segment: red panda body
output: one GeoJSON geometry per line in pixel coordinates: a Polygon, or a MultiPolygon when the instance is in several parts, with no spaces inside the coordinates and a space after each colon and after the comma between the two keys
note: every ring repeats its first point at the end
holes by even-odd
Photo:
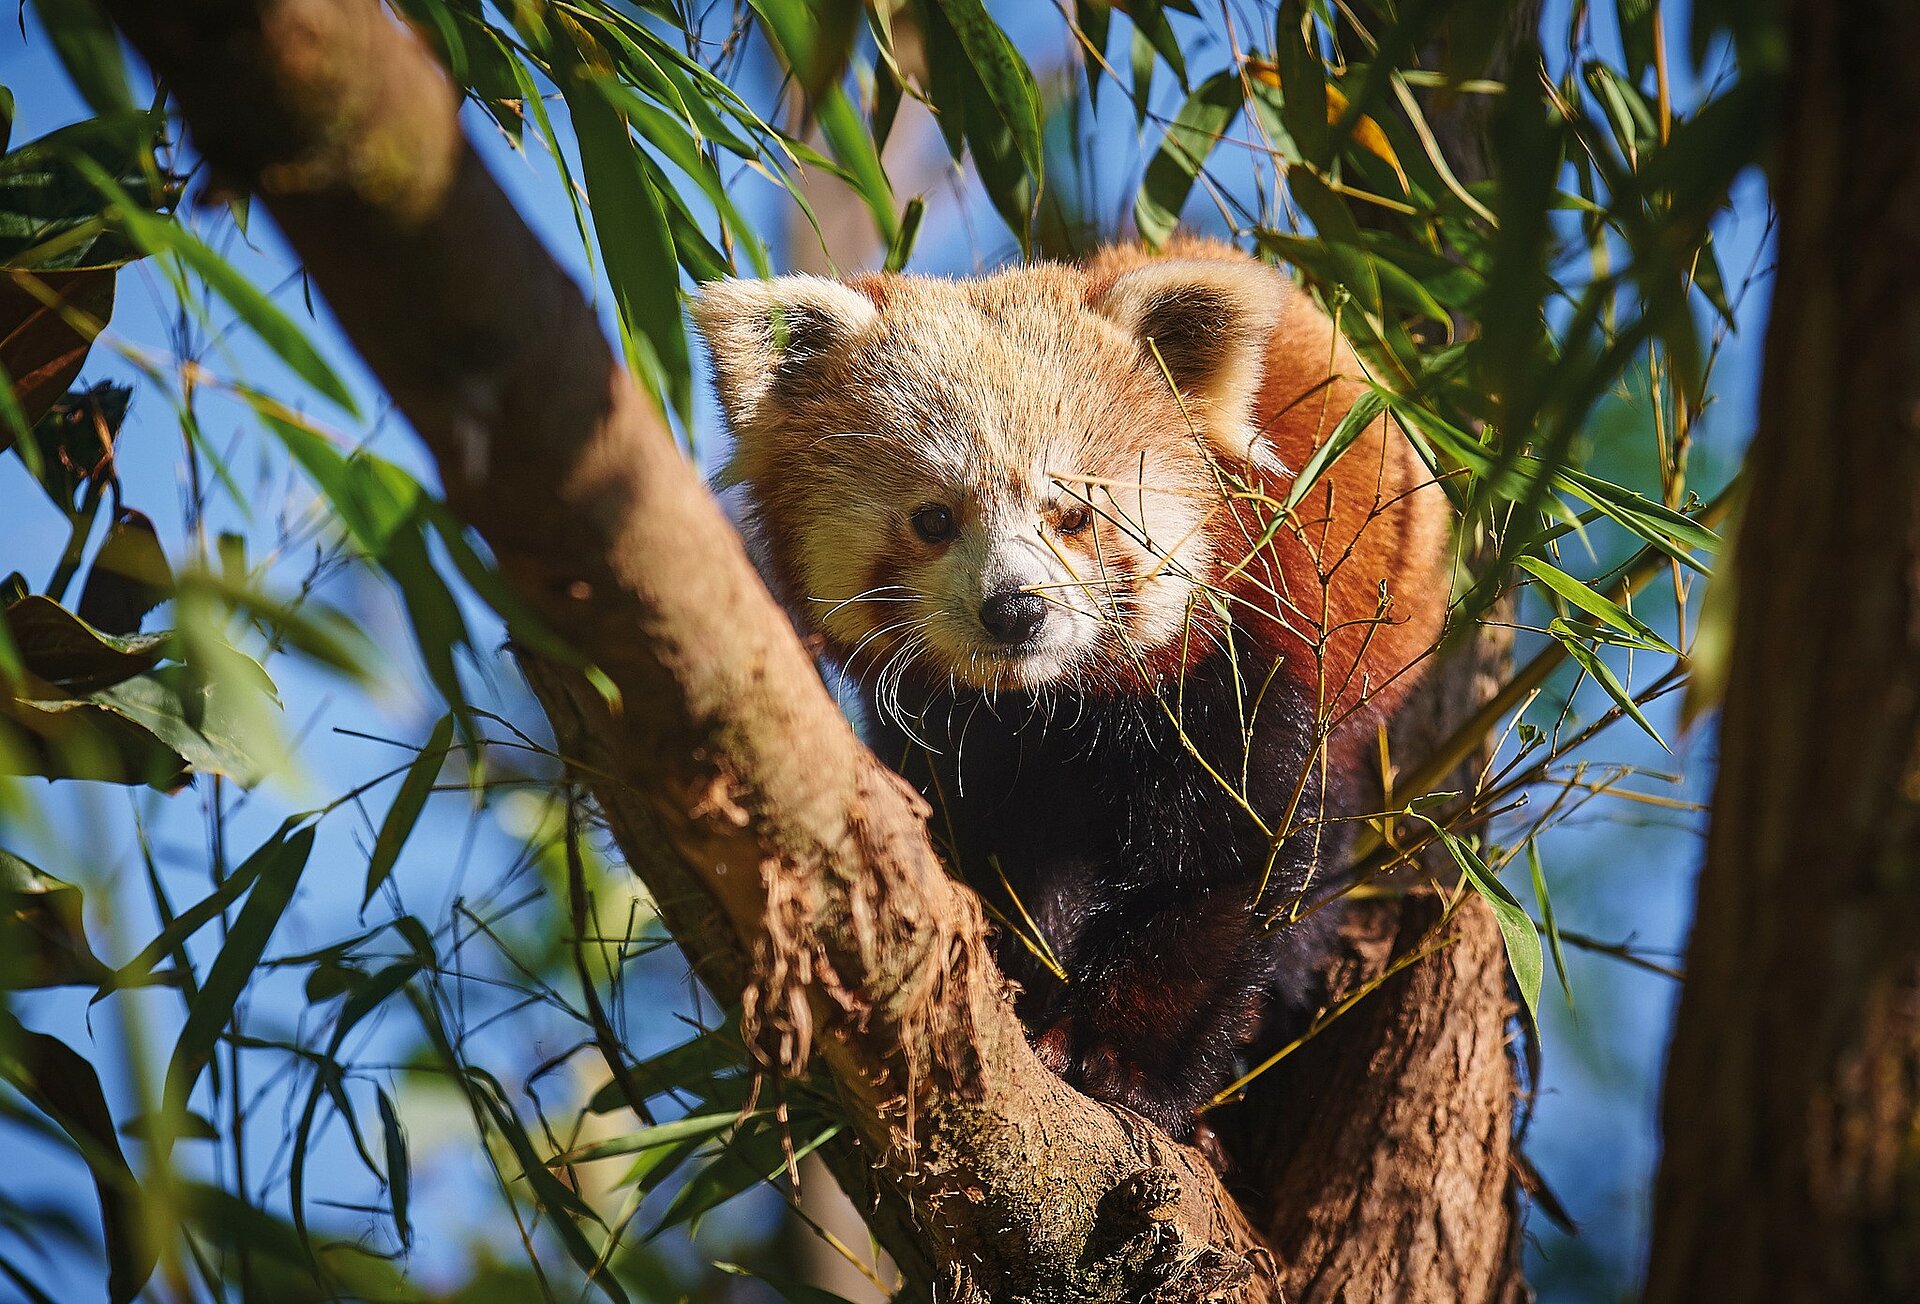
{"type": "Polygon", "coordinates": [[[1187,240],[1162,255],[1113,248],[1082,265],[1021,268],[971,282],[888,276],[842,283],[800,277],[714,286],[698,307],[737,447],[730,474],[745,490],[751,530],[770,578],[861,695],[878,750],[926,793],[956,865],[1002,918],[999,952],[1040,1055],[1088,1094],[1134,1109],[1180,1138],[1256,1035],[1295,1032],[1312,1013],[1328,913],[1287,924],[1288,905],[1339,867],[1376,726],[1402,701],[1439,634],[1447,605],[1445,501],[1410,448],[1376,419],[1288,511],[1296,476],[1367,387],[1327,317],[1275,272],[1223,245],[1187,240]]]}

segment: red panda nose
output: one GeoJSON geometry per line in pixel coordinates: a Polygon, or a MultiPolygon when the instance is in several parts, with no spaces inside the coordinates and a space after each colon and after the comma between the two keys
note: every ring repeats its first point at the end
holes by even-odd
{"type": "Polygon", "coordinates": [[[1046,615],[1046,602],[1040,595],[1015,589],[993,594],[982,603],[979,614],[982,625],[992,637],[1004,644],[1017,645],[1030,641],[1044,622],[1046,615]]]}

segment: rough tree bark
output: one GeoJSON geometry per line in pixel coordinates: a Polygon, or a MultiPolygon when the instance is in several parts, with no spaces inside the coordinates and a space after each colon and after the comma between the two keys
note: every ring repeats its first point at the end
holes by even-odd
{"type": "Polygon", "coordinates": [[[1902,0],[1847,5],[1801,0],[1790,8],[1783,145],[1773,179],[1780,217],[1778,265],[1748,500],[1737,546],[1737,604],[1711,831],[1667,1078],[1648,1301],[1905,1301],[1920,1298],[1920,683],[1920,168],[1909,126],[1920,119],[1920,9],[1902,0]]]}
{"type": "Polygon", "coordinates": [[[946,876],[926,841],[923,807],[852,735],[718,510],[602,337],[588,305],[514,212],[458,131],[455,95],[427,53],[372,0],[109,0],[122,29],[166,79],[201,150],[227,181],[258,193],[348,334],[433,453],[452,507],[479,530],[524,601],[621,690],[615,710],[566,665],[531,667],[557,736],[702,977],[722,996],[740,995],[757,1045],[775,1067],[825,1075],[842,1094],[858,1140],[832,1162],[915,1287],[944,1301],[1335,1298],[1350,1275],[1364,1296],[1447,1301],[1483,1298],[1510,1275],[1511,1214],[1503,1195],[1510,1079],[1498,1041],[1507,1006],[1496,937],[1483,917],[1463,915],[1469,940],[1397,980],[1404,998],[1348,1025],[1352,1051],[1329,1068],[1315,1118],[1340,1125],[1341,1142],[1262,1201],[1261,1219],[1287,1251],[1279,1261],[1200,1155],[1066,1088],[1031,1056],[985,947],[978,903],[946,876]],[[1456,1184],[1434,1168],[1457,1163],[1467,1176],[1456,1184]]]}

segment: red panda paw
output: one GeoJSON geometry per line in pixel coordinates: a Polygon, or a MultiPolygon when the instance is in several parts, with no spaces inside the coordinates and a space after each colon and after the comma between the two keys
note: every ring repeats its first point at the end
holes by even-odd
{"type": "Polygon", "coordinates": [[[1030,1044],[1037,1057],[1055,1075],[1066,1078],[1072,1065],[1072,1019],[1063,1018],[1030,1039],[1030,1044]]]}
{"type": "Polygon", "coordinates": [[[1193,1106],[1198,1102],[1190,1084],[1156,1072],[1126,1055],[1115,1045],[1089,1033],[1080,1020],[1070,1013],[1049,1024],[1029,1039],[1038,1059],[1067,1083],[1093,1099],[1128,1109],[1158,1126],[1176,1140],[1189,1140],[1195,1129],[1193,1106]]]}

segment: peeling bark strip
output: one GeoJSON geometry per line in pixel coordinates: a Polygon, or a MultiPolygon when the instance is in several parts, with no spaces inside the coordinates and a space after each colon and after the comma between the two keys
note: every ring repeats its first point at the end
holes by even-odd
{"type": "Polygon", "coordinates": [[[1780,216],[1778,274],[1766,344],[1759,423],[1747,464],[1751,487],[1735,557],[1738,602],[1711,829],[1665,1090],[1663,1134],[1648,1301],[1908,1301],[1920,1298],[1920,769],[1920,166],[1910,125],[1920,118],[1920,7],[1891,1],[1848,5],[1799,0],[1788,11],[1783,145],[1773,178],[1780,216]]]}
{"type": "Polygon", "coordinates": [[[1260,1217],[1299,1258],[1280,1263],[1198,1153],[1067,1088],[1030,1053],[984,944],[978,901],[946,876],[928,845],[921,804],[852,734],[723,517],[607,345],[587,303],[526,227],[458,132],[455,95],[427,53],[372,0],[109,0],[122,29],[165,78],[201,150],[228,181],[258,192],[348,334],[436,458],[452,507],[481,532],[524,601],[617,685],[625,707],[616,715],[572,670],[534,662],[527,668],[557,733],[701,978],[723,995],[743,994],[772,1061],[825,1073],[844,1098],[854,1137],[825,1156],[920,1294],[959,1304],[1382,1298],[1482,1300],[1516,1281],[1505,1258],[1514,1225],[1502,1193],[1510,1080],[1496,1044],[1506,1011],[1497,937],[1483,911],[1460,916],[1464,940],[1403,996],[1343,1025],[1327,1094],[1293,1073],[1300,1130],[1338,1139],[1305,1177],[1274,1182],[1260,1217]],[[1435,1181],[1430,1163],[1453,1163],[1471,1154],[1462,1183],[1435,1181]],[[1421,1133],[1431,1138],[1410,1167],[1398,1150],[1421,1133]]]}

